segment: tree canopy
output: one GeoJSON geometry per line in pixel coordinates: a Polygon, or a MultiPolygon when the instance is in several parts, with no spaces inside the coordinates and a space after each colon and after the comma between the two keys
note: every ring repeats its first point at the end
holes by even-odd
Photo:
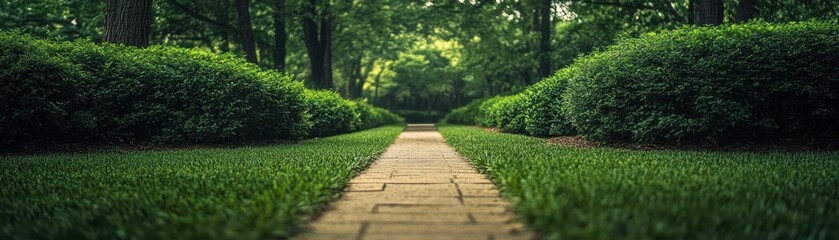
{"type": "MultiPolygon", "coordinates": [[[[537,82],[554,71],[573,62],[576,57],[614,43],[618,38],[687,25],[724,24],[751,21],[784,22],[814,19],[833,21],[839,16],[839,5],[830,0],[793,1],[711,0],[397,0],[152,0],[149,44],[201,49],[209,52],[231,54],[245,58],[263,68],[281,71],[312,87],[336,90],[347,98],[364,100],[382,107],[428,111],[446,111],[475,99],[518,91],[537,82]]],[[[0,29],[21,31],[37,36],[70,40],[89,39],[98,42],[108,38],[106,24],[108,5],[122,1],[47,0],[7,0],[0,4],[0,29]]]]}

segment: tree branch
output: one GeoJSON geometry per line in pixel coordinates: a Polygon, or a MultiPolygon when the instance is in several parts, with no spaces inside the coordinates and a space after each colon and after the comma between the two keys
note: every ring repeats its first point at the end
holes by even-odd
{"type": "Polygon", "coordinates": [[[192,17],[198,20],[214,25],[221,27],[234,32],[239,30],[228,23],[213,19],[209,17],[203,15],[178,2],[177,0],[169,0],[168,2],[174,6],[175,8],[192,17]]]}
{"type": "Polygon", "coordinates": [[[602,5],[620,7],[624,8],[641,9],[654,10],[663,12],[677,18],[680,22],[687,22],[687,19],[683,16],[682,16],[674,9],[669,1],[663,1],[661,7],[649,6],[641,4],[622,3],[618,1],[606,1],[584,0],[579,1],[579,2],[587,4],[602,5]]]}

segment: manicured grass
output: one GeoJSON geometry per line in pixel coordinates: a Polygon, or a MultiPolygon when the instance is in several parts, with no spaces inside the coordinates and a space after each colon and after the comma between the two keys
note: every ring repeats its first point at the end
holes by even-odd
{"type": "Polygon", "coordinates": [[[53,239],[114,239],[121,238],[144,239],[246,239],[285,238],[299,230],[303,214],[310,213],[332,198],[354,174],[388,146],[402,130],[402,126],[388,126],[360,132],[284,145],[227,149],[209,149],[45,156],[19,157],[0,159],[0,239],[40,238],[53,239]]]}
{"type": "Polygon", "coordinates": [[[516,208],[528,225],[541,232],[546,239],[613,239],[617,238],[648,239],[839,239],[839,153],[728,153],[677,151],[636,151],[601,148],[597,149],[576,149],[546,144],[544,139],[509,134],[493,133],[474,127],[447,125],[440,128],[448,143],[471,161],[501,187],[503,193],[513,201],[516,208]]]}

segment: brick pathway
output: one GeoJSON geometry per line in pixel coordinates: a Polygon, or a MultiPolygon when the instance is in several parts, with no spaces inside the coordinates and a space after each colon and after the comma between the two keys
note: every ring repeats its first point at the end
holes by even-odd
{"type": "Polygon", "coordinates": [[[532,239],[532,233],[522,231],[522,225],[513,221],[515,217],[508,202],[499,196],[499,192],[489,180],[479,173],[453,150],[431,124],[410,124],[395,142],[367,169],[351,181],[341,198],[331,204],[329,210],[309,225],[311,232],[302,234],[301,238],[313,240],[326,239],[426,239],[439,240],[456,239],[460,240],[479,239],[485,240],[520,239],[532,239]]]}

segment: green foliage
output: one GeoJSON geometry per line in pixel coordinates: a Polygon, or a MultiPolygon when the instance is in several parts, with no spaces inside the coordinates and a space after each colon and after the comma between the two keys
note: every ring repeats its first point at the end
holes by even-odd
{"type": "Polygon", "coordinates": [[[453,110],[448,114],[445,117],[443,122],[447,123],[460,124],[473,125],[477,125],[478,123],[477,119],[480,114],[480,108],[486,99],[479,99],[475,100],[464,106],[453,110]]]}
{"type": "Polygon", "coordinates": [[[567,116],[584,137],[602,142],[623,141],[648,142],[716,142],[753,141],[787,136],[832,134],[839,130],[839,75],[835,68],[839,58],[839,26],[829,23],[805,22],[776,25],[763,23],[725,26],[714,28],[683,28],[621,41],[605,50],[580,59],[574,63],[576,69],[566,92],[564,108],[567,116]]]}
{"type": "Polygon", "coordinates": [[[51,42],[11,33],[1,33],[4,63],[11,66],[0,70],[4,86],[15,86],[4,89],[3,98],[8,105],[3,107],[2,132],[4,141],[26,138],[68,137],[113,140],[149,140],[162,143],[190,143],[256,139],[297,138],[305,136],[305,126],[302,85],[276,72],[266,72],[229,55],[220,55],[169,47],[156,47],[140,49],[111,45],[98,45],[88,42],[51,42]],[[57,127],[60,131],[44,130],[41,125],[57,127]],[[39,107],[27,107],[33,98],[39,107]]]}
{"type": "Polygon", "coordinates": [[[355,104],[355,110],[357,118],[358,119],[353,126],[353,130],[365,129],[386,124],[399,123],[404,122],[404,119],[397,115],[385,109],[381,108],[375,107],[365,102],[357,101],[355,104]]]}
{"type": "Polygon", "coordinates": [[[516,95],[495,97],[488,100],[477,100],[463,107],[454,110],[446,116],[448,123],[479,125],[486,127],[496,127],[505,132],[516,133],[525,133],[538,136],[570,135],[576,133],[561,110],[561,96],[564,92],[568,81],[572,76],[572,68],[567,68],[558,72],[553,76],[536,84],[516,95]]]}
{"type": "Polygon", "coordinates": [[[762,154],[677,151],[632,151],[603,148],[593,149],[574,149],[549,144],[543,139],[518,135],[491,133],[478,128],[446,125],[439,127],[447,142],[455,148],[459,154],[471,160],[479,170],[488,175],[514,205],[516,211],[528,225],[540,233],[544,239],[763,239],[771,238],[792,239],[812,238],[835,239],[839,236],[839,204],[839,192],[839,153],[762,154]]]}
{"type": "Polygon", "coordinates": [[[766,140],[794,136],[835,134],[839,129],[839,73],[835,69],[835,62],[839,62],[839,28],[835,24],[815,22],[793,23],[780,25],[755,22],[750,24],[705,28],[689,27],[626,39],[607,49],[578,59],[575,63],[513,97],[497,97],[482,103],[472,115],[480,126],[500,128],[505,131],[540,136],[568,135],[576,132],[589,139],[602,142],[719,143],[766,140]]]}
{"type": "Polygon", "coordinates": [[[395,113],[404,118],[405,118],[406,122],[415,123],[435,123],[440,121],[445,116],[441,112],[432,110],[433,111],[421,110],[391,110],[395,113]]]}
{"type": "Polygon", "coordinates": [[[75,118],[72,109],[78,108],[78,102],[77,97],[82,89],[77,89],[77,82],[82,81],[88,77],[79,67],[73,64],[68,57],[55,53],[55,47],[45,42],[30,42],[28,38],[20,38],[13,34],[0,33],[0,86],[0,100],[0,143],[28,134],[34,135],[67,134],[85,125],[84,119],[75,118]]]}
{"type": "Polygon", "coordinates": [[[302,84],[274,71],[264,71],[253,65],[230,55],[218,55],[199,51],[168,47],[154,47],[142,49],[112,45],[99,45],[88,42],[52,42],[3,31],[0,35],[0,80],[5,87],[1,90],[0,142],[13,142],[47,138],[62,138],[74,140],[147,141],[162,143],[192,143],[268,139],[297,139],[307,136],[313,123],[317,128],[310,132],[317,136],[346,132],[395,122],[399,118],[375,109],[375,113],[357,113],[355,103],[325,95],[308,98],[319,103],[306,103],[302,84]],[[316,119],[311,124],[306,115],[316,115],[316,119]],[[363,127],[350,126],[348,118],[355,122],[363,127]],[[364,114],[372,116],[356,120],[356,116],[364,114]],[[353,115],[346,117],[351,110],[353,115]]]}
{"type": "Polygon", "coordinates": [[[490,113],[494,111],[494,107],[495,103],[501,100],[504,96],[498,96],[485,100],[478,108],[478,114],[475,118],[479,126],[488,127],[496,127],[496,120],[490,113]]]}
{"type": "Polygon", "coordinates": [[[495,101],[487,101],[481,109],[487,109],[483,116],[486,118],[485,123],[489,123],[486,126],[496,127],[505,132],[516,133],[523,133],[525,126],[525,108],[527,108],[527,98],[522,94],[515,95],[494,97],[495,101]]]}
{"type": "Polygon", "coordinates": [[[335,92],[318,90],[306,90],[304,94],[308,113],[311,114],[311,121],[312,125],[310,132],[310,136],[327,136],[352,131],[355,124],[356,126],[359,121],[356,110],[355,103],[349,100],[343,98],[335,92]]]}
{"type": "Polygon", "coordinates": [[[539,136],[571,135],[575,133],[575,129],[571,126],[567,116],[563,114],[561,109],[562,103],[562,97],[567,87],[567,83],[574,75],[574,67],[567,67],[557,72],[551,77],[541,81],[527,89],[521,94],[526,100],[526,106],[524,106],[525,132],[530,135],[539,136]]]}
{"type": "Polygon", "coordinates": [[[288,239],[301,230],[306,221],[302,216],[316,212],[339,192],[356,172],[362,169],[391,143],[402,130],[402,126],[390,126],[351,134],[273,146],[162,151],[21,157],[3,158],[0,165],[0,217],[0,239],[288,239]]]}

